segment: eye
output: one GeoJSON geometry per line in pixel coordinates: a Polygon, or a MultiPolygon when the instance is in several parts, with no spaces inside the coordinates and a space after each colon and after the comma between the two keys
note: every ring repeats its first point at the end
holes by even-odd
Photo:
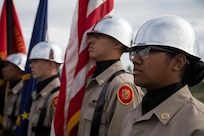
{"type": "Polygon", "coordinates": [[[151,49],[152,48],[149,47],[145,48],[140,51],[139,52],[139,56],[143,59],[145,59],[149,56],[151,49]]]}

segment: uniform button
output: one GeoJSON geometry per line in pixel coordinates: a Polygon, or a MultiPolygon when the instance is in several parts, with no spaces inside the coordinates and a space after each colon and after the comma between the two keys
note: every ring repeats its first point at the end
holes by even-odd
{"type": "Polygon", "coordinates": [[[99,83],[102,84],[104,83],[104,80],[100,80],[99,83]]]}
{"type": "Polygon", "coordinates": [[[36,110],[41,111],[41,107],[35,107],[36,110]]]}
{"type": "Polygon", "coordinates": [[[46,96],[47,94],[47,92],[43,92],[42,95],[42,96],[46,96]]]}
{"type": "Polygon", "coordinates": [[[161,115],[161,119],[166,120],[164,119],[169,119],[170,117],[169,113],[162,113],[161,115]]]}

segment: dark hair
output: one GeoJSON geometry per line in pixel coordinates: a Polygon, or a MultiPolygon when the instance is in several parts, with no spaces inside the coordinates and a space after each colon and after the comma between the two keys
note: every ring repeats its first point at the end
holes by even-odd
{"type": "Polygon", "coordinates": [[[204,78],[204,62],[202,61],[197,61],[193,62],[190,62],[190,64],[186,64],[186,65],[183,78],[182,80],[183,84],[186,84],[191,87],[192,86],[193,86],[201,82],[204,78]]]}

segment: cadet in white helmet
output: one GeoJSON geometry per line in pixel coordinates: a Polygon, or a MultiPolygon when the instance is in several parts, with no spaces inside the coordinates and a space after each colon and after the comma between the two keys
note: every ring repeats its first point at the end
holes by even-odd
{"type": "Polygon", "coordinates": [[[131,25],[125,20],[121,18],[113,16],[108,16],[97,23],[90,32],[87,33],[87,42],[88,46],[89,56],[92,59],[96,62],[96,69],[92,77],[88,80],[80,114],[80,118],[78,130],[78,136],[119,136],[121,128],[121,124],[125,116],[129,109],[136,107],[141,100],[143,94],[140,88],[136,88],[134,84],[133,75],[129,73],[125,72],[124,68],[120,59],[123,52],[127,51],[131,44],[133,36],[132,29],[131,25]]]}
{"type": "Polygon", "coordinates": [[[28,135],[31,136],[50,136],[51,124],[52,120],[56,107],[60,86],[60,80],[58,74],[58,70],[59,66],[63,63],[63,57],[62,50],[59,45],[51,42],[42,41],[35,45],[31,51],[29,59],[30,61],[30,66],[33,78],[38,79],[38,83],[35,90],[32,94],[32,103],[30,111],[29,118],[28,135]]]}
{"type": "Polygon", "coordinates": [[[23,84],[22,78],[24,69],[26,62],[27,58],[26,54],[20,53],[15,53],[17,54],[12,54],[8,56],[6,60],[4,62],[4,66],[2,70],[3,79],[6,81],[7,81],[7,86],[5,92],[5,105],[4,110],[3,125],[2,136],[14,136],[14,134],[16,127],[16,121],[20,108],[21,91],[23,84]]]}
{"type": "Polygon", "coordinates": [[[135,40],[135,45],[130,50],[130,58],[134,65],[134,80],[136,85],[146,88],[147,92],[144,97],[140,105],[135,109],[129,112],[125,119],[122,129],[121,136],[204,136],[204,104],[192,96],[189,87],[193,86],[201,82],[204,77],[204,65],[197,53],[198,49],[198,42],[196,38],[195,32],[191,24],[182,18],[174,15],[165,15],[150,20],[143,25],[141,27],[137,33],[135,40]]]}

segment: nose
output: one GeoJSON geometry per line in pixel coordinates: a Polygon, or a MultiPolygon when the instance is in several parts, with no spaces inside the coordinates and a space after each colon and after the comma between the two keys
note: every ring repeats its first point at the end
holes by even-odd
{"type": "Polygon", "coordinates": [[[131,60],[132,63],[135,64],[142,64],[142,60],[137,53],[131,60]]]}
{"type": "Polygon", "coordinates": [[[90,38],[87,38],[87,44],[90,45],[95,43],[92,37],[88,37],[90,38]]]}
{"type": "Polygon", "coordinates": [[[6,68],[4,66],[1,71],[4,72],[6,68]]]}
{"type": "Polygon", "coordinates": [[[32,60],[29,65],[30,68],[34,67],[33,66],[32,60]]]}

